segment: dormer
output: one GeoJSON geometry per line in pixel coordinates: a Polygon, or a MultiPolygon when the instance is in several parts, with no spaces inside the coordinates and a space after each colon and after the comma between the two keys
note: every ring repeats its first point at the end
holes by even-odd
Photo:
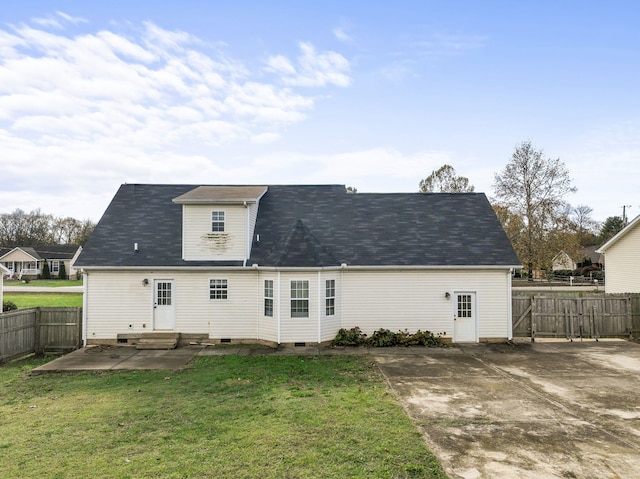
{"type": "Polygon", "coordinates": [[[200,186],[172,200],[175,204],[182,204],[182,256],[185,261],[245,261],[250,257],[252,241],[260,198],[267,192],[267,186],[200,186]]]}

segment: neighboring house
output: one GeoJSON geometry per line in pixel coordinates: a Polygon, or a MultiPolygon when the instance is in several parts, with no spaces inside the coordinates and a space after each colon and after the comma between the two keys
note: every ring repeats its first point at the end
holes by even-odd
{"type": "Polygon", "coordinates": [[[605,293],[640,293],[640,216],[636,216],[629,224],[597,250],[598,253],[604,254],[606,261],[606,274],[605,293]]]}
{"type": "Polygon", "coordinates": [[[76,272],[74,267],[74,263],[82,250],[82,247],[75,245],[47,245],[43,246],[22,247],[22,246],[0,248],[0,264],[4,265],[9,271],[9,276],[14,279],[22,279],[23,277],[36,278],[42,274],[43,267],[46,259],[52,279],[58,277],[61,264],[64,263],[66,273],[70,277],[75,276],[76,272]]]}
{"type": "Polygon", "coordinates": [[[596,251],[596,246],[589,246],[581,249],[575,259],[563,250],[558,253],[552,260],[552,271],[565,270],[570,270],[572,271],[578,268],[589,265],[597,266],[598,268],[603,269],[604,267],[604,259],[603,255],[596,251]],[[584,261],[588,259],[591,263],[590,264],[584,261]]]}
{"type": "Polygon", "coordinates": [[[264,342],[273,344],[320,343],[332,340],[340,328],[360,327],[367,335],[383,327],[391,330],[430,331],[456,343],[511,339],[511,270],[522,266],[484,193],[348,194],[342,185],[306,186],[216,186],[122,184],[75,264],[85,272],[84,327],[85,343],[132,343],[144,333],[169,331],[181,334],[182,341],[264,342]]]}
{"type": "Polygon", "coordinates": [[[552,271],[565,270],[569,270],[573,271],[576,267],[576,264],[570,256],[562,249],[552,260],[552,271]]]}
{"type": "Polygon", "coordinates": [[[3,296],[3,279],[9,275],[9,270],[4,265],[0,264],[0,313],[2,312],[3,296]]]}

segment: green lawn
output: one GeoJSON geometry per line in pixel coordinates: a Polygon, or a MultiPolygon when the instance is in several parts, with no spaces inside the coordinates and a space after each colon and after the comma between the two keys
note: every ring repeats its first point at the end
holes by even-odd
{"type": "Polygon", "coordinates": [[[30,292],[9,293],[5,292],[3,296],[3,301],[9,301],[14,303],[21,309],[36,307],[82,307],[83,303],[83,293],[28,293],[30,292]]]}
{"type": "Polygon", "coordinates": [[[182,372],[151,372],[147,371],[59,374],[30,377],[27,372],[44,360],[33,358],[0,366],[0,477],[97,478],[115,477],[126,478],[446,478],[432,453],[427,450],[420,434],[390,394],[385,382],[369,359],[358,356],[229,356],[196,357],[193,367],[182,372]]]}

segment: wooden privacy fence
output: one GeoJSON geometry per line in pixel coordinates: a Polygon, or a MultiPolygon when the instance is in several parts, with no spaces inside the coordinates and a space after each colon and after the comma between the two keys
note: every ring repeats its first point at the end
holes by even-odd
{"type": "Polygon", "coordinates": [[[591,338],[608,337],[629,337],[640,331],[640,294],[629,295],[592,294],[588,295],[572,294],[554,294],[546,291],[544,294],[517,294],[512,297],[512,309],[513,335],[517,337],[529,337],[533,340],[537,337],[563,337],[570,339],[587,337],[591,338]]]}
{"type": "Polygon", "coordinates": [[[36,353],[40,354],[52,351],[67,351],[80,348],[82,339],[82,308],[47,307],[13,311],[0,314],[0,362],[16,357],[31,353],[36,353]]]}

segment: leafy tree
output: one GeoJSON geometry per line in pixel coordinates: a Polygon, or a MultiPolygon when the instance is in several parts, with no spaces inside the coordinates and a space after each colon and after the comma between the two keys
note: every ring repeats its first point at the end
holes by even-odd
{"type": "Polygon", "coordinates": [[[602,225],[598,239],[601,244],[603,244],[624,228],[624,221],[622,217],[616,216],[608,217],[602,225]]]}
{"type": "Polygon", "coordinates": [[[52,244],[71,244],[84,245],[95,228],[95,223],[88,219],[81,221],[69,217],[65,218],[57,218],[51,215],[43,214],[39,209],[27,213],[20,209],[16,209],[13,213],[0,214],[0,245],[7,246],[30,246],[52,244]]]}
{"type": "Polygon", "coordinates": [[[548,267],[552,258],[566,240],[569,221],[564,196],[575,191],[567,169],[560,159],[545,159],[542,150],[536,150],[530,141],[526,141],[516,146],[511,158],[505,168],[494,176],[494,190],[498,205],[508,209],[512,215],[518,215],[522,220],[522,233],[512,241],[519,256],[530,272],[535,268],[548,267]]]}
{"type": "Polygon", "coordinates": [[[592,208],[586,205],[580,205],[571,209],[571,217],[574,224],[579,243],[583,246],[590,246],[596,244],[597,240],[594,233],[598,226],[598,222],[592,219],[591,214],[594,210],[592,208]]]}
{"type": "Polygon", "coordinates": [[[419,191],[424,193],[433,192],[446,192],[453,193],[474,192],[474,186],[469,184],[469,179],[465,177],[456,175],[456,171],[452,166],[445,164],[437,170],[435,170],[426,178],[420,181],[419,186],[419,191]]]}
{"type": "Polygon", "coordinates": [[[42,279],[51,279],[51,277],[49,265],[47,260],[45,259],[43,264],[42,275],[42,279]]]}

